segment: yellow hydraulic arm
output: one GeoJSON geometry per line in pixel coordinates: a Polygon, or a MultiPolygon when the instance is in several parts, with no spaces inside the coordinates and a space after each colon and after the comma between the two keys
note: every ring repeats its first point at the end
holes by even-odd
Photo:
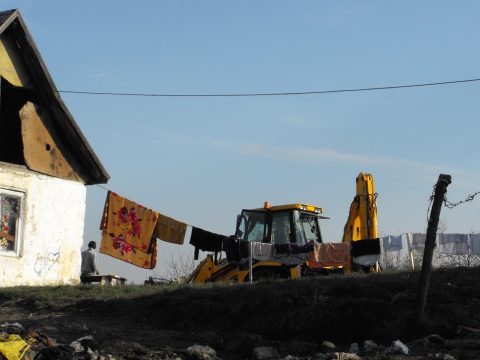
{"type": "Polygon", "coordinates": [[[356,241],[361,240],[374,239],[378,237],[377,224],[377,204],[376,200],[377,196],[374,189],[373,175],[366,173],[360,173],[356,179],[356,194],[351,204],[347,221],[344,228],[343,242],[350,241],[356,241]]]}

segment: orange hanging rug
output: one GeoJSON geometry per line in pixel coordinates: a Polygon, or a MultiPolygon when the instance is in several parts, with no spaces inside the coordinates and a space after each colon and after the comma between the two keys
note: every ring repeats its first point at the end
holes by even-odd
{"type": "Polygon", "coordinates": [[[100,252],[113,257],[145,269],[151,269],[155,268],[157,256],[157,246],[154,232],[159,215],[156,211],[144,207],[113,192],[109,191],[106,200],[100,229],[102,233],[100,252]]]}

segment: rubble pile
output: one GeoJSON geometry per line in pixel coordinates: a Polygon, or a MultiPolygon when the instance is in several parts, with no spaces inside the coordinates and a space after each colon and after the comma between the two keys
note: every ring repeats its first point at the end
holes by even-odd
{"type": "Polygon", "coordinates": [[[473,359],[480,351],[480,329],[459,327],[456,339],[448,340],[436,334],[407,343],[397,339],[386,345],[381,345],[372,340],[352,343],[346,346],[337,346],[333,341],[323,340],[317,344],[296,340],[282,342],[265,340],[260,336],[240,334],[236,337],[236,343],[232,344],[232,339],[224,338],[211,332],[198,335],[203,344],[196,344],[180,349],[174,349],[164,345],[149,349],[138,342],[114,339],[100,343],[91,335],[85,335],[67,344],[62,343],[44,333],[33,330],[26,330],[20,323],[0,323],[0,360],[137,360],[154,359],[177,360],[216,360],[234,358],[242,358],[256,360],[416,360],[424,359],[450,360],[473,359]]]}

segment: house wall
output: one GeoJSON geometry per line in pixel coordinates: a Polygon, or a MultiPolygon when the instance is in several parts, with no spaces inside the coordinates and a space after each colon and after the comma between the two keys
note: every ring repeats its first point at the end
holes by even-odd
{"type": "Polygon", "coordinates": [[[25,192],[24,209],[23,235],[20,242],[19,255],[13,254],[6,255],[0,251],[0,286],[74,284],[79,282],[80,264],[80,251],[83,241],[83,236],[86,201],[86,186],[80,182],[65,180],[34,172],[29,170],[24,166],[14,165],[0,162],[0,188],[25,192]]]}

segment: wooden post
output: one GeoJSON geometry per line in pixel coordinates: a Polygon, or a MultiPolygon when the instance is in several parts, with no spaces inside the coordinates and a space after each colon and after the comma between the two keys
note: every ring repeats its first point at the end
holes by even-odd
{"type": "Polygon", "coordinates": [[[430,278],[432,258],[433,254],[441,209],[447,187],[451,182],[451,175],[440,174],[434,192],[434,197],[429,219],[428,224],[423,257],[419,291],[417,301],[415,314],[417,321],[422,321],[424,313],[430,278]]]}
{"type": "Polygon", "coordinates": [[[250,241],[249,248],[249,282],[252,283],[253,281],[253,243],[254,242],[250,241]]]}

